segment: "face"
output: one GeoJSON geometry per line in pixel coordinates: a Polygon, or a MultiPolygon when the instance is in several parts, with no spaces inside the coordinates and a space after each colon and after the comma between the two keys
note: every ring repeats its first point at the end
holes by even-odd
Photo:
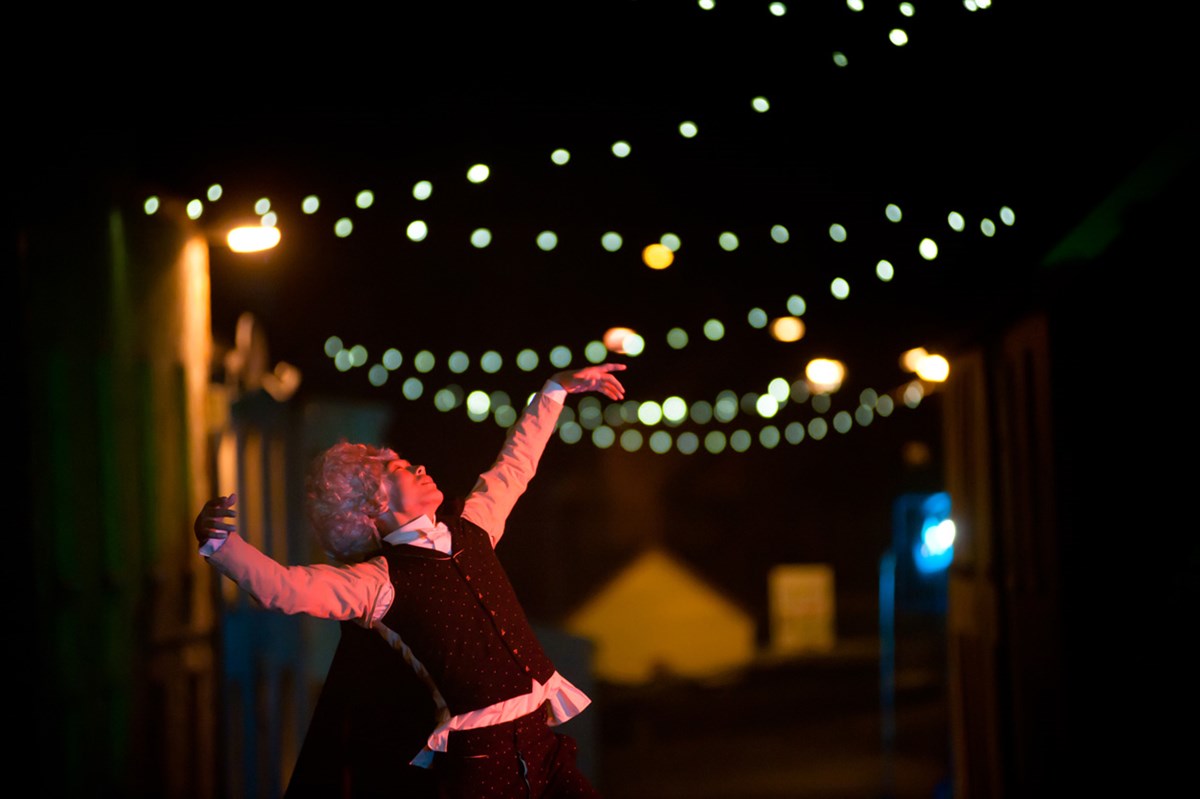
{"type": "Polygon", "coordinates": [[[387,463],[385,481],[388,493],[390,511],[395,513],[398,522],[403,524],[423,514],[433,517],[443,500],[443,495],[432,478],[426,473],[423,465],[415,465],[400,457],[387,463]]]}

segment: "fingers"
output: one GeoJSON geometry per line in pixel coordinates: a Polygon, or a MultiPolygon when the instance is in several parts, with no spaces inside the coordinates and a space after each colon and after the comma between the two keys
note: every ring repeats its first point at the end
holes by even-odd
{"type": "Polygon", "coordinates": [[[237,530],[236,523],[223,519],[236,519],[237,513],[233,506],[236,501],[236,493],[228,496],[219,496],[206,502],[197,517],[193,527],[195,536],[202,544],[206,539],[215,538],[223,539],[237,530]]]}
{"type": "Polygon", "coordinates": [[[572,374],[572,384],[567,386],[569,393],[576,393],[584,391],[594,391],[599,392],[611,399],[618,400],[623,399],[625,395],[625,388],[612,372],[625,370],[628,366],[618,363],[608,363],[584,368],[572,374]]]}
{"type": "Polygon", "coordinates": [[[596,390],[600,391],[611,399],[619,400],[624,398],[625,392],[623,385],[614,377],[607,374],[602,377],[596,390]]]}

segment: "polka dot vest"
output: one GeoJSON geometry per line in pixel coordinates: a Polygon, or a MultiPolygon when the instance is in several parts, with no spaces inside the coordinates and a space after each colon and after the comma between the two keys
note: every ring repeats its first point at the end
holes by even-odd
{"type": "Polygon", "coordinates": [[[485,531],[465,519],[443,518],[452,533],[451,554],[410,546],[385,546],[384,551],[396,597],[381,622],[399,635],[428,670],[453,715],[485,707],[530,692],[532,678],[544,683],[554,674],[554,666],[543,651],[532,630],[485,531]]]}

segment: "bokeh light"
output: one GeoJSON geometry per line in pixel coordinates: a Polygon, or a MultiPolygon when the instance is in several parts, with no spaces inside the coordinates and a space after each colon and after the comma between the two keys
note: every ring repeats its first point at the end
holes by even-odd
{"type": "Polygon", "coordinates": [[[652,269],[659,270],[664,269],[670,266],[674,259],[674,254],[671,249],[660,243],[655,243],[647,246],[643,249],[642,256],[644,264],[652,269]]]}
{"type": "Polygon", "coordinates": [[[521,350],[518,354],[516,360],[518,368],[527,372],[531,371],[537,367],[539,360],[537,353],[531,349],[527,348],[521,350]]]}
{"type": "Polygon", "coordinates": [[[493,350],[488,350],[480,357],[480,367],[486,373],[493,374],[497,372],[502,368],[503,360],[501,355],[497,352],[493,350]]]}
{"type": "Polygon", "coordinates": [[[468,169],[467,174],[467,178],[471,183],[478,184],[487,180],[490,175],[490,170],[488,166],[484,164],[475,164],[468,169]]]}
{"type": "Polygon", "coordinates": [[[938,252],[938,246],[931,238],[923,238],[918,246],[919,254],[925,259],[930,261],[936,259],[938,252]]]}
{"type": "Polygon", "coordinates": [[[230,249],[235,252],[257,252],[272,248],[278,244],[281,238],[278,228],[259,225],[252,225],[235,228],[227,233],[227,243],[230,249]]]}
{"type": "Polygon", "coordinates": [[[602,341],[591,341],[584,347],[584,356],[590,363],[597,364],[601,363],[607,358],[608,350],[602,341]]]}
{"type": "Polygon", "coordinates": [[[427,180],[422,180],[415,183],[412,192],[414,198],[420,201],[426,200],[431,196],[433,188],[432,183],[427,180]]]}
{"type": "Polygon", "coordinates": [[[704,323],[703,330],[705,337],[712,341],[720,340],[724,335],[725,331],[723,323],[716,319],[709,319],[704,323]]]}
{"type": "Polygon", "coordinates": [[[319,198],[315,195],[308,195],[302,200],[301,207],[303,213],[310,215],[316,212],[320,206],[319,198]]]}
{"type": "Polygon", "coordinates": [[[803,321],[794,316],[779,317],[772,321],[770,331],[772,337],[781,342],[792,342],[799,341],[805,335],[805,327],[803,321]]]}
{"type": "Polygon", "coordinates": [[[356,195],[355,202],[356,206],[361,209],[366,209],[371,207],[374,202],[374,193],[370,190],[362,190],[356,195]]]}
{"type": "Polygon", "coordinates": [[[614,143],[611,148],[614,155],[619,158],[627,157],[631,152],[631,147],[628,142],[621,140],[614,143]]]}
{"type": "Polygon", "coordinates": [[[637,420],[644,425],[651,426],[658,424],[663,419],[663,413],[661,405],[654,401],[646,401],[639,404],[637,412],[637,420]]]}
{"type": "Polygon", "coordinates": [[[944,382],[949,376],[949,363],[942,355],[932,354],[918,362],[916,373],[923,380],[930,382],[944,382]]]}
{"type": "Polygon", "coordinates": [[[419,242],[424,240],[428,234],[428,227],[424,221],[420,220],[414,220],[406,227],[406,234],[409,239],[414,242],[419,242]]]}
{"type": "Polygon", "coordinates": [[[559,148],[553,151],[550,157],[553,163],[557,165],[565,165],[570,159],[570,154],[567,150],[559,148]]]}
{"type": "Polygon", "coordinates": [[[592,431],[592,441],[594,446],[601,449],[607,449],[615,442],[615,433],[611,428],[605,425],[601,426],[592,431]]]}
{"type": "Polygon", "coordinates": [[[570,364],[572,357],[570,349],[563,345],[558,345],[553,348],[549,354],[549,359],[552,365],[558,368],[564,368],[570,364]]]}
{"type": "Polygon", "coordinates": [[[416,400],[422,396],[424,389],[423,381],[416,377],[409,377],[404,382],[402,386],[402,392],[405,397],[410,400],[416,400]]]}
{"type": "Polygon", "coordinates": [[[673,396],[665,399],[662,404],[662,412],[663,416],[669,424],[678,424],[684,421],[687,417],[687,404],[685,400],[678,396],[673,396]]]}
{"type": "Polygon", "coordinates": [[[472,232],[470,239],[472,245],[477,248],[485,248],[492,242],[492,235],[489,229],[485,228],[478,228],[472,232]]]}
{"type": "Polygon", "coordinates": [[[816,417],[809,421],[807,430],[809,437],[815,440],[820,440],[824,438],[828,431],[828,425],[824,418],[816,417]]]}
{"type": "Polygon", "coordinates": [[[805,375],[814,392],[829,393],[836,391],[841,385],[845,376],[845,367],[840,361],[833,359],[817,358],[810,361],[805,367],[805,375]]]}
{"type": "Polygon", "coordinates": [[[544,251],[550,251],[556,248],[558,242],[556,234],[552,231],[547,231],[540,232],[536,239],[537,246],[544,251]]]}
{"type": "Polygon", "coordinates": [[[577,422],[566,422],[560,427],[559,432],[560,437],[566,444],[574,444],[579,442],[582,437],[582,428],[577,422]]]}

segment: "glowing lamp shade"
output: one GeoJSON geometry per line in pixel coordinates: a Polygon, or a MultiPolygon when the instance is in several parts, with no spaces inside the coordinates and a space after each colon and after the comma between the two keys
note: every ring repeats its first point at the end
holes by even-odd
{"type": "Polygon", "coordinates": [[[655,243],[649,245],[642,250],[642,258],[645,265],[652,269],[659,270],[665,269],[673,263],[674,258],[674,254],[671,249],[660,243],[655,243]]]}
{"type": "Polygon", "coordinates": [[[928,382],[943,382],[948,378],[949,370],[949,365],[947,360],[942,355],[931,354],[919,362],[916,369],[917,376],[928,382]]]}
{"type": "Polygon", "coordinates": [[[621,354],[625,354],[630,345],[636,346],[635,342],[639,341],[640,337],[631,329],[624,327],[614,327],[605,332],[603,339],[604,346],[611,352],[621,354]]]}
{"type": "Polygon", "coordinates": [[[805,327],[803,321],[794,316],[778,317],[771,322],[770,330],[772,337],[781,342],[793,342],[798,341],[805,335],[805,327]]]}
{"type": "Polygon", "coordinates": [[[839,389],[845,377],[845,368],[841,362],[833,359],[817,358],[808,363],[805,370],[805,375],[812,390],[817,393],[832,393],[839,389]]]}
{"type": "Polygon", "coordinates": [[[255,252],[270,249],[278,245],[281,235],[278,227],[258,225],[235,228],[227,234],[227,244],[233,252],[255,252]]]}

